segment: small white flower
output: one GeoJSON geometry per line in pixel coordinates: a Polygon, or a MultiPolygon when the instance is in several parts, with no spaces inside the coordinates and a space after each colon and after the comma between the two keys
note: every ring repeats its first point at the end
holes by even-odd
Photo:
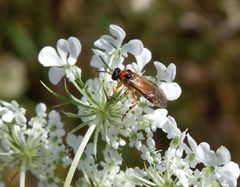
{"type": "Polygon", "coordinates": [[[45,104],[43,103],[39,103],[36,107],[36,112],[38,116],[45,117],[46,116],[46,112],[47,108],[45,104]]]}
{"type": "Polygon", "coordinates": [[[176,67],[173,63],[169,64],[169,66],[167,67],[163,64],[157,61],[155,61],[154,64],[157,70],[157,79],[161,81],[170,82],[171,82],[175,79],[176,73],[176,67]]]}
{"type": "Polygon", "coordinates": [[[181,132],[179,128],[178,130],[177,124],[174,118],[170,116],[168,116],[168,118],[167,122],[163,124],[162,129],[166,134],[167,132],[167,137],[168,139],[172,139],[177,136],[181,135],[181,132]]]}
{"type": "Polygon", "coordinates": [[[167,67],[163,64],[159,62],[155,61],[154,64],[157,70],[157,84],[163,92],[167,100],[170,101],[176,100],[180,96],[182,91],[180,86],[176,83],[171,81],[175,80],[174,79],[176,74],[176,66],[173,64],[172,63],[167,67]]]}
{"type": "Polygon", "coordinates": [[[176,83],[175,82],[171,83],[167,83],[163,82],[160,85],[160,89],[163,91],[164,95],[168,101],[172,101],[178,99],[181,94],[182,90],[181,92],[181,87],[176,83]]]}
{"type": "Polygon", "coordinates": [[[14,113],[11,111],[7,111],[6,109],[4,113],[3,109],[2,112],[5,114],[2,115],[2,119],[3,121],[8,123],[12,122],[12,121],[14,118],[14,113]]]}
{"type": "Polygon", "coordinates": [[[233,186],[237,186],[237,180],[240,174],[239,165],[231,161],[225,165],[221,167],[218,167],[216,171],[216,175],[222,186],[229,186],[229,187],[233,186]]]}
{"type": "Polygon", "coordinates": [[[38,56],[38,59],[41,64],[46,67],[51,67],[49,71],[49,79],[52,84],[56,85],[67,72],[67,77],[70,77],[70,81],[72,80],[72,76],[71,74],[77,73],[81,73],[80,69],[74,66],[81,51],[81,45],[80,41],[76,38],[75,37],[71,37],[67,40],[63,39],[59,39],[57,43],[57,51],[52,47],[48,46],[43,48],[40,52],[38,56]]]}
{"type": "Polygon", "coordinates": [[[141,54],[137,55],[135,55],[136,60],[136,64],[135,62],[131,64],[128,64],[126,67],[126,69],[130,69],[131,70],[137,74],[140,75],[142,75],[144,66],[148,63],[149,63],[152,57],[151,52],[146,48],[144,48],[141,54]]]}
{"type": "Polygon", "coordinates": [[[150,151],[154,151],[156,149],[155,145],[155,141],[151,138],[147,138],[147,144],[148,148],[150,151]]]}
{"type": "Polygon", "coordinates": [[[188,143],[191,149],[195,154],[197,150],[197,146],[198,146],[196,142],[190,135],[191,134],[187,134],[187,137],[188,143]]]}
{"type": "Polygon", "coordinates": [[[104,159],[106,163],[113,163],[117,165],[121,165],[122,164],[122,160],[123,160],[121,155],[118,151],[118,150],[110,148],[112,147],[106,146],[106,147],[103,152],[104,159]]]}
{"type": "Polygon", "coordinates": [[[82,136],[78,136],[78,137],[73,134],[67,134],[66,141],[66,142],[69,146],[73,148],[75,154],[77,150],[79,145],[81,142],[83,138],[82,136]]]}
{"type": "Polygon", "coordinates": [[[195,156],[196,161],[201,162],[206,166],[219,166],[229,163],[231,158],[229,150],[226,147],[222,146],[219,147],[216,152],[210,149],[210,145],[208,143],[204,142],[203,142],[198,145],[197,144],[193,138],[188,134],[187,137],[188,143],[190,147],[190,150],[188,147],[184,147],[188,155],[189,154],[193,153],[195,156]]]}
{"type": "Polygon", "coordinates": [[[23,126],[26,122],[27,121],[25,115],[26,110],[24,108],[20,107],[16,101],[11,101],[11,103],[10,103],[4,101],[0,101],[0,116],[3,122],[11,123],[14,119],[15,119],[18,124],[23,126]]]}
{"type": "Polygon", "coordinates": [[[62,124],[61,119],[59,113],[55,111],[51,111],[48,116],[49,119],[48,122],[46,129],[49,131],[49,138],[51,138],[54,143],[54,141],[58,144],[62,144],[62,138],[65,134],[65,130],[63,128],[63,122],[62,124]]]}
{"type": "Polygon", "coordinates": [[[210,148],[209,144],[205,142],[201,142],[196,149],[196,154],[198,159],[206,166],[216,166],[223,165],[229,162],[230,160],[230,154],[228,150],[228,149],[223,146],[220,147],[216,152],[216,153],[212,150],[210,148]]]}
{"type": "Polygon", "coordinates": [[[144,115],[146,119],[150,120],[152,123],[151,127],[152,131],[154,131],[155,133],[157,127],[158,128],[162,128],[162,127],[168,120],[167,116],[166,116],[168,112],[166,109],[157,109],[152,112],[154,113],[151,113],[144,115]]]}
{"type": "Polygon", "coordinates": [[[187,134],[187,140],[190,147],[186,146],[188,145],[186,143],[183,148],[185,151],[187,155],[187,157],[186,158],[189,163],[191,168],[195,168],[196,166],[199,162],[199,160],[197,158],[196,154],[197,146],[198,146],[194,139],[189,135],[191,134],[187,134]]]}
{"type": "Polygon", "coordinates": [[[109,30],[112,35],[104,35],[94,43],[94,46],[100,49],[101,50],[95,49],[93,50],[94,54],[94,55],[90,63],[93,67],[100,68],[101,68],[106,64],[112,69],[121,65],[124,59],[124,58],[128,56],[128,52],[135,56],[141,54],[143,50],[143,45],[141,41],[139,40],[131,40],[127,43],[126,44],[122,44],[124,39],[126,35],[123,29],[120,27],[116,25],[109,25],[109,30]]]}
{"type": "Polygon", "coordinates": [[[145,131],[147,133],[147,137],[151,137],[152,138],[154,134],[153,133],[151,130],[151,128],[146,128],[145,131]]]}

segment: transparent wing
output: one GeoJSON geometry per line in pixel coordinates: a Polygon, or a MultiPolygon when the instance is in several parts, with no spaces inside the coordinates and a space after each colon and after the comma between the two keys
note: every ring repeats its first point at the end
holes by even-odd
{"type": "Polygon", "coordinates": [[[132,78],[128,80],[128,83],[137,91],[142,95],[149,101],[158,107],[165,108],[167,104],[167,100],[162,91],[158,86],[151,81],[142,76],[140,76],[134,73],[132,73],[132,78]]]}

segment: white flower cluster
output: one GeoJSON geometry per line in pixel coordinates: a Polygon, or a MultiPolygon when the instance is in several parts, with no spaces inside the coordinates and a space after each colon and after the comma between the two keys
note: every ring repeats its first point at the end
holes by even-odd
{"type": "Polygon", "coordinates": [[[60,163],[65,165],[69,164],[67,153],[62,139],[65,133],[63,128],[63,124],[60,119],[60,115],[55,111],[51,111],[47,117],[46,109],[47,109],[45,104],[41,103],[36,106],[36,117],[32,117],[28,123],[25,114],[25,109],[19,106],[19,104],[15,101],[10,102],[0,101],[0,138],[1,142],[0,151],[0,159],[2,170],[6,167],[20,166],[24,164],[24,168],[29,171],[40,180],[39,186],[56,186],[60,179],[54,175],[55,166],[60,163]]]}
{"type": "MultiPolygon", "coordinates": [[[[222,145],[215,153],[212,149],[211,151],[209,144],[203,142],[198,145],[188,133],[182,132],[177,128],[175,120],[171,116],[166,117],[166,113],[164,114],[158,114],[159,117],[167,118],[166,123],[158,122],[154,118],[153,122],[156,122],[157,127],[167,134],[167,138],[171,141],[168,149],[162,153],[162,150],[157,150],[155,146],[155,142],[153,138],[153,133],[156,129],[154,125],[154,130],[150,127],[145,128],[145,133],[143,133],[143,128],[137,130],[134,135],[136,141],[134,143],[136,148],[141,152],[141,156],[145,163],[145,169],[140,169],[137,167],[124,170],[120,169],[123,159],[119,149],[115,149],[107,145],[103,151],[104,161],[96,163],[93,151],[93,144],[89,143],[85,151],[85,154],[78,166],[78,169],[84,173],[84,177],[79,179],[75,185],[80,187],[85,186],[93,186],[116,187],[124,186],[128,187],[141,186],[182,186],[186,187],[191,186],[227,186],[232,187],[237,186],[237,180],[239,176],[239,166],[231,160],[229,150],[222,145]]],[[[77,137],[73,135],[69,135],[67,138],[67,143],[76,151],[78,145],[82,138],[81,136],[77,137]]],[[[132,146],[132,141],[129,141],[129,146],[132,146]]]]}
{"type": "MultiPolygon", "coordinates": [[[[77,181],[77,186],[127,186],[230,186],[237,186],[237,179],[239,176],[239,166],[231,160],[229,151],[222,145],[215,153],[206,142],[200,143],[199,146],[187,132],[183,132],[178,128],[174,118],[168,115],[168,110],[161,108],[155,108],[146,95],[140,91],[140,97],[137,105],[130,110],[129,107],[133,106],[133,100],[129,93],[136,89],[135,85],[139,83],[133,80],[132,84],[125,83],[126,87],[123,87],[115,92],[117,81],[112,80],[112,73],[115,68],[122,70],[130,70],[140,76],[144,77],[144,68],[151,60],[151,52],[146,48],[140,40],[131,40],[127,43],[123,43],[124,39],[126,35],[123,29],[115,25],[110,25],[109,30],[112,35],[104,35],[94,43],[93,56],[90,63],[93,67],[97,68],[100,73],[98,78],[88,80],[85,84],[81,79],[81,69],[75,66],[76,61],[81,49],[81,43],[75,38],[71,36],[68,40],[60,39],[57,44],[57,49],[58,53],[51,47],[46,47],[42,49],[39,55],[39,62],[45,66],[52,66],[49,72],[49,79],[53,84],[57,84],[66,72],[67,77],[82,95],[82,98],[77,98],[70,93],[66,87],[67,97],[58,96],[67,103],[75,104],[78,108],[78,114],[66,113],[69,117],[79,117],[83,123],[78,128],[87,125],[95,130],[93,143],[88,143],[81,159],[78,165],[78,169],[82,171],[84,177],[77,181]],[[145,164],[145,168],[129,168],[125,170],[121,170],[123,159],[121,153],[121,147],[126,145],[136,148],[139,152],[145,164]],[[170,141],[169,148],[165,151],[156,149],[155,142],[153,137],[157,129],[162,130],[170,141]],[[100,133],[102,140],[107,143],[105,148],[102,153],[104,157],[103,161],[99,163],[96,162],[97,149],[97,144],[100,133]],[[125,66],[123,63],[130,53],[136,59],[131,63],[125,66]]],[[[153,62],[157,72],[156,76],[146,77],[160,91],[166,102],[175,100],[181,95],[181,87],[174,80],[176,73],[176,66],[172,63],[167,66],[157,61],[153,62]]],[[[79,152],[78,145],[82,150],[81,142],[86,146],[85,137],[78,137],[71,134],[67,136],[67,144],[72,148],[76,154],[79,152]]]]}

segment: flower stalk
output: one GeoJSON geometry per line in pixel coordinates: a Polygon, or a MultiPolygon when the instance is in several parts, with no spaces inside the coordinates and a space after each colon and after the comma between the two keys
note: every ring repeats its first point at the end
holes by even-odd
{"type": "Polygon", "coordinates": [[[83,152],[87,144],[88,143],[91,136],[94,131],[94,129],[97,127],[95,126],[97,125],[93,124],[91,125],[90,125],[81,143],[80,144],[78,149],[71,164],[70,168],[67,175],[66,179],[64,183],[64,187],[70,187],[71,183],[73,177],[79,162],[81,158],[83,152]]]}
{"type": "Polygon", "coordinates": [[[26,164],[24,160],[23,160],[21,164],[20,171],[20,185],[18,186],[22,187],[25,187],[25,183],[26,173],[26,164]]]}

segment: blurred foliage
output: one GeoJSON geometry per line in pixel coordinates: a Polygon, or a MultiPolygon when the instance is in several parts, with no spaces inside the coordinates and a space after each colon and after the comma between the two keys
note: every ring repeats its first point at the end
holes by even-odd
{"type": "MultiPolygon", "coordinates": [[[[83,70],[83,76],[85,80],[94,76],[89,63],[92,53],[91,48],[95,40],[101,35],[107,33],[109,24],[116,24],[124,28],[127,34],[127,39],[138,38],[143,41],[144,45],[152,51],[153,57],[152,61],[157,60],[167,64],[174,62],[177,66],[177,76],[176,81],[181,85],[183,92],[179,100],[169,103],[169,114],[175,117],[181,129],[188,129],[191,135],[200,142],[207,141],[215,149],[221,145],[225,145],[231,151],[233,160],[240,163],[240,133],[240,102],[239,98],[240,90],[240,62],[240,2],[236,0],[180,0],[121,0],[101,0],[97,1],[91,0],[86,1],[80,0],[0,0],[0,57],[7,55],[15,59],[20,59],[16,62],[22,65],[21,69],[26,69],[27,79],[23,73],[18,73],[18,66],[13,65],[5,58],[0,58],[2,63],[8,64],[12,69],[17,68],[16,78],[23,81],[25,91],[13,91],[20,94],[13,98],[4,96],[0,99],[17,99],[22,105],[32,109],[34,104],[41,101],[51,106],[59,104],[59,101],[48,93],[38,81],[42,80],[47,83],[47,69],[42,67],[37,61],[37,54],[43,46],[49,45],[54,46],[59,38],[67,38],[72,35],[77,37],[81,40],[83,47],[78,63],[83,70]]],[[[153,66],[149,64],[146,68],[148,74],[155,73],[153,66]]],[[[63,94],[63,87],[59,84],[55,89],[63,94]]],[[[11,77],[7,75],[3,78],[1,73],[1,81],[11,77]]],[[[1,91],[6,87],[1,84],[1,91]]],[[[67,110],[75,110],[68,106],[67,110]]],[[[11,84],[7,80],[5,84],[11,84]]],[[[159,143],[163,142],[159,137],[159,143]]],[[[14,92],[10,89],[9,93],[14,92]]]]}

